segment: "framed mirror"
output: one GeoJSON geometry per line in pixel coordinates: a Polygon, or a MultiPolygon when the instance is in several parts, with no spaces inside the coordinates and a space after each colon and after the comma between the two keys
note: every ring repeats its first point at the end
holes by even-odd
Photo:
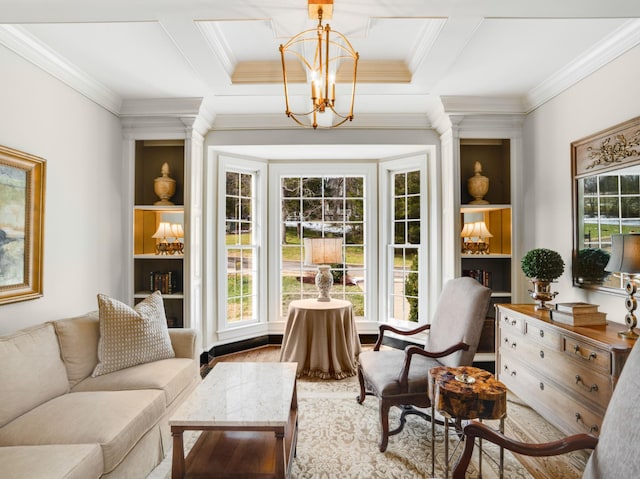
{"type": "Polygon", "coordinates": [[[603,270],[611,250],[611,234],[640,232],[640,116],[608,129],[571,143],[574,240],[572,259],[572,274],[574,286],[624,294],[624,279],[618,274],[606,274],[603,270]]]}

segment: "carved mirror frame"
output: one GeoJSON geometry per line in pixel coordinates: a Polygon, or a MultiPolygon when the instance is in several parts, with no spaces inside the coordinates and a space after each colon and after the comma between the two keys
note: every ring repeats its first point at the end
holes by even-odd
{"type": "Polygon", "coordinates": [[[601,282],[585,282],[575,277],[577,254],[582,248],[597,248],[611,252],[611,234],[626,233],[633,231],[640,232],[640,116],[612,127],[571,143],[572,171],[573,223],[574,230],[572,260],[572,274],[574,286],[618,294],[624,294],[624,279],[614,273],[601,282]]]}

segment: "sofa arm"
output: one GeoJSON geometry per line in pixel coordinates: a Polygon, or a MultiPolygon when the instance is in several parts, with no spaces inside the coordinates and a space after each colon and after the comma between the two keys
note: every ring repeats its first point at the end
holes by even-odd
{"type": "Polygon", "coordinates": [[[198,334],[195,329],[181,328],[169,328],[169,334],[176,357],[181,358],[189,358],[199,361],[199,355],[197,352],[197,344],[198,334]]]}

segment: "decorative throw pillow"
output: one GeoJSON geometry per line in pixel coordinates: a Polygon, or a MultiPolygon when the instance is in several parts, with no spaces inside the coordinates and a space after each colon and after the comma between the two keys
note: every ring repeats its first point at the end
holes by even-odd
{"type": "Polygon", "coordinates": [[[144,363],[175,357],[168,331],[163,302],[160,292],[156,291],[132,308],[125,304],[102,294],[98,294],[100,333],[98,348],[98,362],[92,374],[94,377],[144,363]]]}

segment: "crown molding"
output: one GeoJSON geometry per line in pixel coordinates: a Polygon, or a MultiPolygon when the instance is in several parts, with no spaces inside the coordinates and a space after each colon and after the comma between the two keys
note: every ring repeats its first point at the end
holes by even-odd
{"type": "Polygon", "coordinates": [[[526,113],[529,113],[570,87],[591,74],[627,51],[640,43],[640,20],[635,19],[627,21],[619,28],[592,49],[580,56],[550,77],[529,91],[523,99],[526,113]]]}
{"type": "Polygon", "coordinates": [[[114,114],[119,115],[122,102],[120,96],[78,68],[62,56],[58,54],[19,25],[0,25],[0,43],[20,56],[64,83],[92,101],[114,114]]]}
{"type": "Polygon", "coordinates": [[[476,96],[442,96],[441,98],[445,114],[453,115],[473,115],[496,114],[504,115],[505,114],[521,114],[526,113],[524,104],[522,98],[516,97],[476,96]]]}
{"type": "MultiPolygon", "coordinates": [[[[211,130],[278,130],[285,129],[290,130],[307,129],[296,124],[284,114],[217,114],[211,130]]],[[[356,114],[353,121],[344,123],[338,129],[401,129],[408,130],[415,129],[422,130],[432,128],[427,114],[418,113],[414,114],[369,114],[356,114]]]]}

